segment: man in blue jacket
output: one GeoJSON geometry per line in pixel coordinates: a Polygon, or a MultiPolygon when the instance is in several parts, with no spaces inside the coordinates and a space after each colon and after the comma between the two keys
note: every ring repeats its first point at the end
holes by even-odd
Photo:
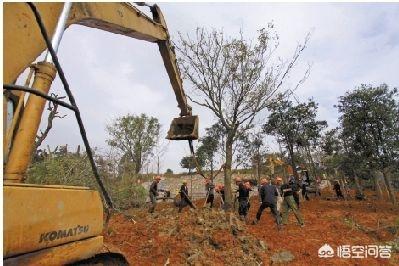
{"type": "Polygon", "coordinates": [[[280,216],[277,210],[277,199],[278,193],[277,188],[273,185],[270,184],[267,179],[263,178],[261,181],[261,187],[259,191],[261,200],[262,201],[260,206],[256,215],[256,220],[253,221],[253,224],[257,224],[259,221],[263,211],[267,208],[270,208],[272,214],[275,219],[278,229],[280,229],[281,221],[280,216]]]}

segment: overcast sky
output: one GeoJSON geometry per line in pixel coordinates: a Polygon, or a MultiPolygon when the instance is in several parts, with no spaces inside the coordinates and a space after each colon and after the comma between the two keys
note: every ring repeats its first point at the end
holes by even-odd
{"type": "MultiPolygon", "coordinates": [[[[159,3],[168,25],[172,38],[176,40],[177,32],[192,34],[197,26],[221,29],[228,35],[237,36],[241,27],[247,39],[254,39],[258,28],[266,27],[268,22],[273,21],[280,36],[279,54],[288,59],[308,32],[313,32],[309,44],[298,63],[297,67],[287,86],[293,85],[302,74],[308,63],[313,64],[310,76],[296,94],[301,102],[312,96],[319,105],[319,118],[326,120],[331,127],[336,126],[338,114],[333,105],[337,103],[337,97],[363,83],[377,85],[384,82],[393,87],[399,87],[399,3],[353,3],[349,4],[337,3],[280,3],[159,3]]],[[[107,147],[105,141],[107,137],[105,126],[115,118],[129,113],[134,114],[146,113],[159,119],[162,126],[162,137],[165,136],[171,120],[179,114],[176,101],[159,53],[157,45],[81,26],[71,26],[65,33],[59,49],[59,58],[80,110],[91,145],[105,151],[107,147]]],[[[82,143],[77,124],[73,114],[66,109],[62,109],[62,114],[68,114],[66,118],[57,121],[44,144],[52,146],[63,144],[74,147],[82,143]]],[[[162,171],[171,168],[176,172],[181,170],[179,164],[181,157],[189,154],[187,141],[170,143],[162,163],[162,171]]],[[[200,133],[216,121],[212,114],[201,107],[192,104],[194,114],[200,115],[200,133]]],[[[60,92],[61,84],[58,77],[53,87],[55,92],[60,92]]],[[[190,91],[189,84],[185,82],[186,91],[190,91]]]]}

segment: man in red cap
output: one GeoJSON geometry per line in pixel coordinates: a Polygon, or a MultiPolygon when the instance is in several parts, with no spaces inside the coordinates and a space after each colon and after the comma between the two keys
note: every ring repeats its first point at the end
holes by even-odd
{"type": "Polygon", "coordinates": [[[215,185],[213,183],[211,178],[207,178],[205,181],[205,189],[207,194],[206,195],[206,204],[210,203],[210,208],[214,207],[213,206],[214,199],[215,195],[215,185]]]}
{"type": "Polygon", "coordinates": [[[249,197],[249,193],[251,190],[249,182],[244,182],[240,177],[236,177],[235,180],[237,187],[238,185],[238,191],[237,189],[238,194],[239,194],[237,199],[238,199],[239,206],[238,210],[239,216],[242,221],[246,221],[246,217],[248,213],[249,207],[250,209],[249,197]]]}

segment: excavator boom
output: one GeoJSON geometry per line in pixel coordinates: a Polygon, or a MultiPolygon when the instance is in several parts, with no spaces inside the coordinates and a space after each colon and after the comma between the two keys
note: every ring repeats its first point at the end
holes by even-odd
{"type": "MultiPolygon", "coordinates": [[[[170,42],[167,26],[162,14],[158,6],[154,5],[151,9],[154,19],[152,19],[131,4],[127,3],[106,2],[102,3],[87,2],[89,3],[74,2],[71,9],[66,26],[77,24],[110,32],[158,44],[160,52],[179,106],[182,116],[190,115],[191,109],[187,102],[186,96],[183,89],[180,74],[176,62],[176,57],[170,42]]],[[[27,4],[23,3],[4,3],[4,63],[3,74],[3,84],[14,83],[20,74],[46,49],[46,46],[32,12],[27,4]]],[[[35,4],[43,18],[48,34],[52,36],[56,27],[58,19],[63,7],[63,3],[42,3],[35,4]]]]}

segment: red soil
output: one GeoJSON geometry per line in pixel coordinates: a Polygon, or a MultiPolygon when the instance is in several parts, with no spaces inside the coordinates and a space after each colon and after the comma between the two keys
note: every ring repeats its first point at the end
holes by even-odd
{"type": "MultiPolygon", "coordinates": [[[[209,232],[205,225],[199,226],[196,222],[197,214],[186,208],[180,215],[171,204],[163,203],[158,205],[156,210],[157,214],[151,215],[142,209],[134,209],[129,212],[138,223],[135,224],[123,215],[113,216],[105,233],[105,242],[115,245],[120,248],[132,265],[164,265],[168,260],[171,265],[178,265],[187,264],[187,258],[192,255],[191,250],[200,250],[201,258],[199,265],[223,265],[227,264],[238,265],[240,260],[246,253],[240,238],[245,235],[249,237],[251,254],[263,261],[264,265],[270,264],[270,257],[278,251],[289,250],[296,258],[288,265],[399,265],[399,253],[392,253],[391,259],[371,258],[362,259],[318,258],[318,248],[327,243],[335,249],[340,245],[378,245],[384,242],[393,240],[399,234],[388,230],[387,226],[399,224],[399,209],[388,202],[380,202],[370,198],[366,201],[342,201],[319,199],[314,198],[301,204],[301,210],[306,224],[303,229],[298,226],[293,214],[289,213],[289,223],[283,230],[278,231],[269,210],[265,210],[258,225],[243,225],[244,231],[237,236],[232,234],[230,228],[222,227],[227,221],[220,212],[212,212],[210,219],[215,222],[218,216],[222,221],[209,225],[209,232]],[[267,250],[261,250],[253,245],[260,239],[267,245],[267,250]],[[381,228],[375,232],[371,230],[381,228]]],[[[252,198],[249,220],[254,219],[259,203],[257,198],[252,198]]],[[[202,206],[202,202],[196,202],[197,206],[202,206]]]]}

